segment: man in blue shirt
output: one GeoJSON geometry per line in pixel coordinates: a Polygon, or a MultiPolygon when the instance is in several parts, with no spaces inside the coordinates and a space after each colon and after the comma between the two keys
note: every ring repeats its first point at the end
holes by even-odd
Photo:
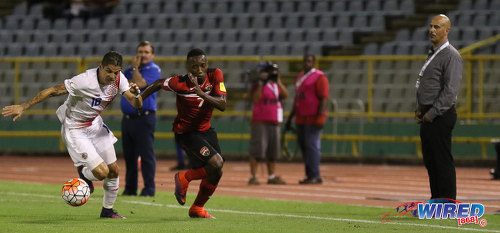
{"type": "MultiPolygon", "coordinates": [[[[155,192],[155,180],[156,160],[153,149],[154,138],[154,134],[156,123],[156,117],[155,113],[157,109],[156,98],[156,93],[150,96],[147,100],[143,102],[143,108],[139,111],[135,110],[122,96],[121,109],[123,113],[122,126],[122,139],[123,151],[126,164],[126,182],[125,189],[122,195],[137,195],[138,181],[138,158],[141,157],[141,167],[144,183],[144,187],[139,195],[144,196],[154,196],[155,192]]],[[[161,71],[158,65],[153,63],[154,53],[154,48],[149,41],[141,41],[136,50],[137,54],[133,59],[130,66],[125,69],[123,73],[130,82],[134,82],[142,90],[146,87],[154,82],[161,77],[161,71]]]]}

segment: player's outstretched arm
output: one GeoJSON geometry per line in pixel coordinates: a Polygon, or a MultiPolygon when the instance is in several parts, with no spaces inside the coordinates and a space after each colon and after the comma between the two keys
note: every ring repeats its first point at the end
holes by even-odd
{"type": "Polygon", "coordinates": [[[152,94],[160,90],[162,86],[162,84],[166,79],[167,78],[162,78],[157,80],[148,86],[146,88],[141,94],[143,100],[145,99],[152,94]]]}
{"type": "Polygon", "coordinates": [[[13,121],[15,121],[22,116],[23,112],[28,109],[32,106],[50,97],[62,95],[68,93],[64,83],[61,83],[43,90],[29,100],[19,105],[14,105],[6,106],[2,109],[2,113],[3,117],[14,116],[13,121]]]}
{"type": "Polygon", "coordinates": [[[133,83],[130,83],[130,89],[126,91],[123,95],[132,106],[136,109],[140,109],[142,108],[143,100],[140,94],[140,90],[137,84],[133,83]]]}

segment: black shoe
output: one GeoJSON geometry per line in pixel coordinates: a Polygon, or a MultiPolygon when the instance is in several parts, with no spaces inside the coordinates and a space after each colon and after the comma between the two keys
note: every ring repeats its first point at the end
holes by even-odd
{"type": "Polygon", "coordinates": [[[500,178],[500,173],[496,172],[496,169],[491,169],[490,172],[491,176],[493,180],[499,180],[500,178]]]}
{"type": "Polygon", "coordinates": [[[316,177],[314,178],[307,178],[303,180],[299,181],[299,184],[320,184],[322,183],[322,179],[320,177],[316,177]]]}
{"type": "Polygon", "coordinates": [[[91,195],[94,191],[94,187],[93,182],[88,179],[83,175],[82,171],[84,167],[83,165],[79,166],[77,168],[78,173],[80,178],[82,179],[88,184],[90,191],[91,195]]]}
{"type": "Polygon", "coordinates": [[[154,191],[148,191],[142,190],[140,194],[140,196],[145,197],[154,197],[155,193],[154,191]]]}
{"type": "Polygon", "coordinates": [[[128,190],[124,190],[122,194],[122,196],[137,196],[137,192],[132,192],[128,190]]]}
{"type": "Polygon", "coordinates": [[[115,210],[111,209],[108,209],[103,207],[100,216],[100,218],[111,218],[122,219],[126,219],[126,218],[118,214],[115,210]]]}

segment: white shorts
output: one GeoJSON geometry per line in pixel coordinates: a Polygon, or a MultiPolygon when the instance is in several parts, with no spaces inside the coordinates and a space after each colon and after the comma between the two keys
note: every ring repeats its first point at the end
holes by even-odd
{"type": "Polygon", "coordinates": [[[114,143],[118,140],[103,122],[101,117],[99,116],[93,121],[91,126],[82,128],[69,128],[63,123],[61,130],[62,137],[68,151],[76,167],[82,165],[86,166],[92,170],[104,161],[107,164],[111,164],[117,160],[115,153],[102,153],[112,147],[114,152],[114,143]]]}

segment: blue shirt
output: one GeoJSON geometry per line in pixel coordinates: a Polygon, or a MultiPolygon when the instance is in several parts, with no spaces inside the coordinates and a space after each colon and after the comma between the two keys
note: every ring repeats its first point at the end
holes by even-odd
{"type": "MultiPolygon", "coordinates": [[[[149,86],[152,83],[161,78],[161,70],[158,65],[154,64],[152,60],[150,63],[139,68],[139,71],[149,86]]],[[[151,95],[143,101],[143,111],[157,111],[157,106],[156,102],[157,92],[151,95]]],[[[137,114],[137,112],[129,102],[122,96],[121,103],[121,109],[124,114],[137,114]]],[[[123,72],[126,78],[130,81],[133,76],[133,71],[131,66],[129,66],[123,72]]],[[[141,93],[142,91],[145,89],[141,89],[141,93]]]]}

